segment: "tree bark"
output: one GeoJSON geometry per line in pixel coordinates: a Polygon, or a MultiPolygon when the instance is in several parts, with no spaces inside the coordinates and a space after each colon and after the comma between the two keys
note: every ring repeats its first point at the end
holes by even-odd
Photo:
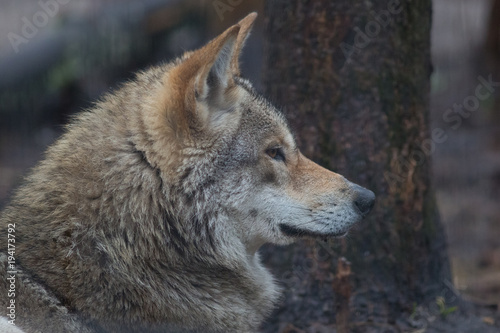
{"type": "MultiPolygon", "coordinates": [[[[493,0],[488,26],[486,41],[486,49],[488,56],[489,66],[493,72],[493,74],[497,81],[500,77],[500,4],[500,0],[493,0]]],[[[491,117],[491,123],[494,127],[493,136],[493,147],[498,150],[500,150],[500,134],[498,130],[500,127],[500,104],[500,94],[496,93],[495,96],[495,100],[493,109],[494,111],[491,117]]]]}
{"type": "Polygon", "coordinates": [[[487,51],[499,61],[500,57],[500,19],[499,21],[500,15],[500,0],[494,0],[491,10],[488,27],[486,43],[487,51]]]}
{"type": "Polygon", "coordinates": [[[431,1],[394,0],[390,1],[376,0],[274,0],[267,2],[266,14],[267,28],[267,66],[264,73],[265,94],[285,111],[303,153],[318,163],[375,192],[377,196],[376,209],[347,237],[326,242],[307,240],[286,248],[266,248],[263,252],[264,259],[284,285],[286,294],[282,306],[265,326],[265,332],[302,330],[320,325],[331,327],[337,322],[337,332],[366,332],[366,326],[393,325],[404,311],[409,313],[415,305],[438,295],[448,297],[451,293],[443,286],[451,280],[444,233],[440,222],[430,182],[431,155],[434,147],[445,139],[445,133],[429,130],[430,52],[431,1]],[[345,276],[340,270],[342,256],[352,263],[348,275],[353,289],[346,293],[345,276]]]}

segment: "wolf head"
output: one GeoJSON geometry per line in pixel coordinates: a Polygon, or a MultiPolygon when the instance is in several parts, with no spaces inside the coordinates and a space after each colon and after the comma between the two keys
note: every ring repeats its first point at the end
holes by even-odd
{"type": "MultiPolygon", "coordinates": [[[[147,115],[144,122],[156,147],[147,157],[161,170],[168,170],[168,179],[185,193],[205,193],[201,197],[225,215],[230,229],[236,233],[248,251],[256,251],[263,243],[287,244],[302,236],[318,237],[341,236],[346,234],[351,226],[361,220],[372,208],[375,197],[372,192],[350,182],[340,175],[319,166],[301,154],[291,133],[284,115],[257,93],[248,81],[240,77],[238,57],[256,16],[254,12],[199,50],[186,54],[166,72],[161,95],[152,112],[147,115]]],[[[200,200],[194,200],[201,207],[200,200]]]]}

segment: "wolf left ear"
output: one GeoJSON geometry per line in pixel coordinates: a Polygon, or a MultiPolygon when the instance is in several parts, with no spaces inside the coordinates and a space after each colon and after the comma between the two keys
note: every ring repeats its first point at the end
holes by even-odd
{"type": "Polygon", "coordinates": [[[211,55],[210,58],[214,58],[213,62],[208,62],[205,70],[201,72],[197,80],[197,97],[205,97],[205,94],[211,92],[218,93],[222,93],[233,84],[233,76],[240,76],[239,60],[242,49],[249,35],[254,22],[258,14],[254,12],[248,15],[237,24],[231,27],[199,51],[200,52],[206,49],[207,53],[211,55]],[[217,89],[221,89],[221,91],[213,91],[217,89]],[[237,39],[233,39],[235,34],[237,39]]]}
{"type": "Polygon", "coordinates": [[[240,74],[238,61],[240,53],[247,38],[257,14],[251,13],[237,24],[229,28],[202,48],[186,54],[179,64],[166,74],[166,82],[163,101],[163,107],[166,111],[167,120],[174,132],[182,136],[184,132],[189,135],[194,130],[198,130],[208,127],[216,127],[229,121],[228,115],[232,117],[232,107],[237,99],[237,89],[233,77],[240,74]]]}

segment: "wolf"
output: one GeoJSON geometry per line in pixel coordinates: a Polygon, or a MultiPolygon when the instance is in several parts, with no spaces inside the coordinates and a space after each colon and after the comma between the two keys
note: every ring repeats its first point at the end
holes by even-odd
{"type": "Polygon", "coordinates": [[[8,282],[3,278],[0,296],[3,310],[13,298],[16,303],[15,324],[26,332],[255,332],[279,301],[280,288],[270,273],[260,262],[258,250],[265,243],[287,245],[302,237],[341,237],[373,208],[375,197],[373,193],[316,164],[301,154],[283,114],[262,97],[240,73],[239,57],[257,14],[253,12],[200,49],[190,52],[167,64],[148,69],[73,119],[60,139],[47,150],[45,158],[30,173],[0,217],[3,244],[7,244],[7,235],[14,240],[15,252],[0,251],[2,277],[14,269],[16,298],[7,297],[8,282]]]}

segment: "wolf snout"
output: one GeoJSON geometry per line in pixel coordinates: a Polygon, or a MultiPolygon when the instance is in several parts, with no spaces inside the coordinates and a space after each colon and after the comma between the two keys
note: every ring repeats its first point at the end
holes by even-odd
{"type": "Polygon", "coordinates": [[[375,194],[371,191],[360,186],[354,184],[353,189],[355,193],[354,198],[354,203],[356,207],[364,218],[372,209],[374,205],[375,201],[375,194]]]}

